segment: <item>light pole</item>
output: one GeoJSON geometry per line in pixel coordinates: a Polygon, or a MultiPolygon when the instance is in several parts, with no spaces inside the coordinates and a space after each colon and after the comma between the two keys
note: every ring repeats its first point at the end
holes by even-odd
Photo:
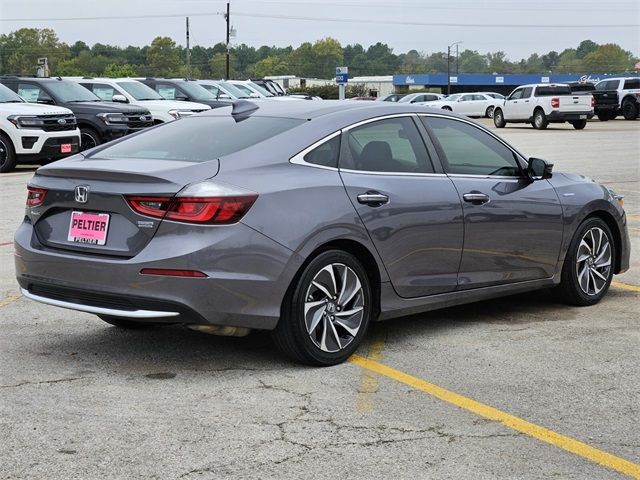
{"type": "MultiPolygon", "coordinates": [[[[459,44],[464,43],[461,41],[457,41],[459,42],[455,42],[447,47],[447,95],[451,94],[450,93],[451,84],[450,77],[450,58],[451,48],[456,45],[456,56],[458,51],[457,49],[459,44]]],[[[456,66],[456,73],[458,69],[456,64],[456,66]]]]}
{"type": "Polygon", "coordinates": [[[225,68],[225,79],[227,80],[229,79],[230,61],[230,4],[230,0],[226,3],[226,12],[225,16],[226,24],[226,47],[225,68]]]}

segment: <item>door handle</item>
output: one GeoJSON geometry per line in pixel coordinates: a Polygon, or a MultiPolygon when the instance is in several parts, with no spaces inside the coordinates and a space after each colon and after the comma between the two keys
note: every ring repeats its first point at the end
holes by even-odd
{"type": "Polygon", "coordinates": [[[485,204],[490,202],[490,197],[482,193],[477,192],[473,193],[469,193],[463,194],[463,201],[471,203],[475,205],[480,205],[485,204]]]}
{"type": "Polygon", "coordinates": [[[369,191],[365,193],[357,195],[357,199],[360,204],[365,204],[374,207],[380,206],[389,202],[389,197],[376,191],[369,191]]]}

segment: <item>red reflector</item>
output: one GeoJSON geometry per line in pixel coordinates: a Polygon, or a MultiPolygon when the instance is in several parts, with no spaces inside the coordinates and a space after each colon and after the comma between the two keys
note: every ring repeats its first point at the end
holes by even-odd
{"type": "Polygon", "coordinates": [[[204,273],[199,271],[191,270],[169,269],[145,268],[140,271],[140,274],[145,275],[173,276],[176,277],[203,278],[208,276],[204,273]]]}
{"type": "Polygon", "coordinates": [[[39,188],[27,186],[28,192],[27,200],[26,201],[26,205],[30,207],[35,207],[41,205],[44,201],[47,191],[46,189],[39,188]]]}
{"type": "Polygon", "coordinates": [[[591,106],[592,108],[595,107],[595,99],[592,95],[591,100],[591,106]]]}
{"type": "Polygon", "coordinates": [[[559,108],[560,106],[560,101],[559,97],[553,97],[551,100],[551,107],[554,108],[559,108]]]}

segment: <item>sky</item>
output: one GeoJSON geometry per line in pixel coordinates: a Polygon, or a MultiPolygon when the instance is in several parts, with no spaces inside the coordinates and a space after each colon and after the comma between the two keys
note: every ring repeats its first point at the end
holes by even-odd
{"type": "MultiPolygon", "coordinates": [[[[387,43],[398,54],[413,49],[423,52],[446,51],[448,45],[462,41],[458,48],[476,50],[482,53],[503,50],[511,61],[526,58],[530,54],[575,47],[585,38],[600,43],[616,43],[640,57],[640,0],[406,0],[231,0],[231,22],[237,33],[231,44],[292,46],[330,36],[339,40],[342,45],[360,43],[366,47],[377,42],[387,43]]],[[[185,46],[185,16],[190,15],[191,45],[211,46],[225,39],[225,22],[222,13],[226,8],[226,0],[0,0],[0,33],[7,33],[23,27],[53,28],[61,40],[69,44],[81,40],[90,45],[100,43],[123,46],[148,44],[157,36],[168,36],[185,46]]]]}

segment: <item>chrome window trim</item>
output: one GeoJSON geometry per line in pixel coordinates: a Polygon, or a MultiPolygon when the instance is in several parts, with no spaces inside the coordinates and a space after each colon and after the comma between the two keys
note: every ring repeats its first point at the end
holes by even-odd
{"type": "Polygon", "coordinates": [[[364,125],[378,121],[383,120],[394,118],[407,117],[416,117],[416,113],[410,112],[407,112],[399,114],[390,114],[364,120],[358,122],[342,128],[342,132],[347,132],[352,129],[364,125]]]}
{"type": "MultiPolygon", "coordinates": [[[[519,166],[525,171],[528,164],[525,156],[498,136],[485,127],[472,121],[455,117],[439,114],[435,112],[433,113],[418,113],[417,116],[431,117],[435,117],[453,120],[468,124],[481,130],[497,140],[509,150],[516,155],[517,159],[525,163],[519,166]]],[[[525,178],[526,176],[510,177],[506,178],[525,178]]],[[[450,174],[453,175],[462,175],[460,174],[450,174]]],[[[497,176],[492,178],[498,178],[497,176]]]]}
{"type": "Polygon", "coordinates": [[[334,171],[338,171],[338,167],[331,167],[309,163],[304,160],[304,157],[309,153],[326,142],[340,135],[343,131],[339,130],[324,137],[298,153],[289,159],[289,162],[293,164],[334,171]]]}
{"type": "Polygon", "coordinates": [[[377,175],[396,176],[400,176],[423,177],[447,177],[447,175],[443,173],[423,173],[401,172],[386,172],[370,171],[347,169],[340,169],[340,172],[355,174],[377,175]]]}

